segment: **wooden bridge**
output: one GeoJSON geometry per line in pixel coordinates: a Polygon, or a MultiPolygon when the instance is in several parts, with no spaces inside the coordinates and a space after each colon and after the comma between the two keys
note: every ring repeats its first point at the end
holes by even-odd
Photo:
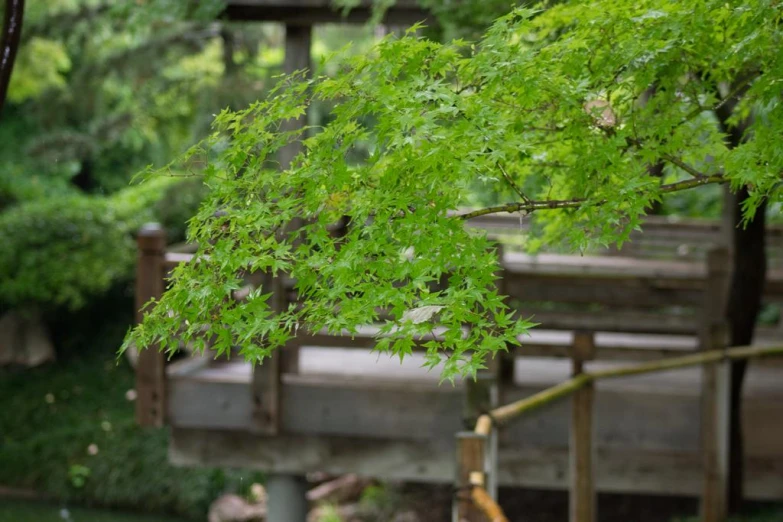
{"type": "MultiPolygon", "coordinates": [[[[183,466],[218,466],[260,469],[281,476],[296,477],[315,470],[338,474],[351,472],[384,479],[439,482],[454,482],[454,434],[473,421],[480,410],[528,396],[570,377],[575,332],[589,333],[596,347],[585,367],[591,371],[631,361],[647,360],[699,350],[699,335],[716,316],[726,264],[706,265],[703,255],[716,238],[712,224],[673,224],[654,219],[648,225],[649,235],[633,239],[634,254],[646,251],[645,240],[682,258],[662,260],[614,255],[581,257],[545,254],[535,257],[508,251],[503,255],[503,288],[524,314],[533,314],[540,324],[513,354],[494,366],[490,393],[477,401],[468,383],[438,385],[438,370],[429,373],[421,368],[423,358],[416,353],[401,364],[383,354],[371,353],[373,329],[355,338],[301,334],[270,362],[254,369],[240,360],[212,360],[209,356],[183,359],[166,366],[164,356],[150,349],[142,352],[137,369],[138,417],[140,423],[171,426],[170,461],[183,466]],[[699,231],[680,242],[686,228],[699,231]]],[[[599,491],[698,496],[703,482],[700,448],[701,370],[690,369],[618,380],[597,385],[595,403],[596,484],[599,491]]],[[[542,488],[566,488],[568,479],[569,406],[567,400],[540,411],[500,432],[498,444],[498,484],[542,488]]],[[[783,499],[783,368],[772,361],[751,364],[744,394],[747,495],[754,499],[783,499]]],[[[190,258],[190,254],[166,251],[162,229],[151,225],[139,233],[138,305],[163,293],[165,275],[173,266],[190,258]]],[[[778,257],[773,256],[766,291],[768,301],[783,300],[783,274],[778,257]]],[[[759,343],[781,338],[775,326],[760,329],[759,343]]],[[[770,252],[778,252],[782,229],[769,231],[770,252]]],[[[296,300],[290,280],[281,289],[283,300],[296,300]]]]}
{"type": "MultiPolygon", "coordinates": [[[[512,297],[515,308],[542,324],[513,352],[493,365],[485,386],[466,382],[438,385],[439,369],[429,373],[421,368],[423,357],[415,352],[402,363],[371,351],[373,328],[352,339],[325,335],[299,336],[268,363],[254,369],[240,360],[213,360],[209,356],[180,359],[168,365],[163,355],[151,349],[141,353],[137,367],[137,416],[140,424],[170,427],[170,461],[179,465],[253,468],[269,472],[270,522],[303,521],[304,474],[312,470],[338,474],[351,472],[383,479],[455,483],[455,433],[472,424],[480,411],[533,394],[571,376],[574,353],[584,354],[584,338],[591,347],[584,368],[594,371],[633,361],[651,360],[705,348],[704,332],[717,322],[727,266],[706,263],[707,252],[720,243],[720,224],[651,219],[623,250],[585,256],[570,256],[548,253],[533,257],[517,252],[510,244],[503,255],[502,290],[512,297]]],[[[599,491],[683,495],[700,495],[704,479],[701,454],[702,370],[689,369],[597,383],[595,394],[596,487],[599,491]]],[[[498,433],[496,450],[499,469],[488,488],[503,485],[543,488],[566,488],[569,478],[569,431],[571,410],[567,400],[537,411],[498,433]]],[[[751,499],[783,499],[783,366],[771,361],[751,363],[744,394],[746,493],[751,499]]],[[[346,21],[323,0],[229,0],[226,13],[232,19],[278,21],[286,24],[286,72],[310,67],[311,25],[326,22],[359,21],[367,17],[369,2],[363,2],[346,21]]],[[[170,268],[190,259],[190,254],[168,249],[160,227],[146,226],[139,234],[137,306],[162,295],[170,268]]],[[[783,228],[769,231],[767,244],[772,260],[766,288],[767,302],[783,303],[783,228]]],[[[472,221],[503,241],[521,236],[519,218],[494,216],[472,221]]],[[[412,2],[400,1],[386,16],[390,24],[406,24],[427,17],[412,2]]],[[[761,328],[759,344],[781,339],[783,327],[761,328]]],[[[285,302],[297,299],[289,280],[278,286],[279,298],[285,302]]],[[[298,150],[291,146],[281,152],[280,163],[285,166],[298,150]]]]}

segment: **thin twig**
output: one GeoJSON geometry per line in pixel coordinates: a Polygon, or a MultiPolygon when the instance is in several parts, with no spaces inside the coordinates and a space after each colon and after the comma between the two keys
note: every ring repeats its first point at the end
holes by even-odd
{"type": "Polygon", "coordinates": [[[662,159],[669,162],[683,170],[695,178],[699,179],[705,177],[705,175],[693,167],[684,162],[678,158],[667,154],[662,155],[662,159]]]}
{"type": "Polygon", "coordinates": [[[521,199],[524,202],[530,202],[529,198],[525,195],[514,181],[509,175],[500,163],[498,161],[497,166],[502,173],[504,178],[521,199]]]}

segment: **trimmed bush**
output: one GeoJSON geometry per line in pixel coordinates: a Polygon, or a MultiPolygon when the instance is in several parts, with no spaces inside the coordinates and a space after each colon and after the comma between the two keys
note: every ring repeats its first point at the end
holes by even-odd
{"type": "Polygon", "coordinates": [[[157,178],[141,185],[130,187],[109,197],[91,196],[73,196],[18,204],[0,215],[0,302],[3,307],[39,308],[48,309],[63,307],[73,310],[83,307],[88,299],[103,294],[113,285],[132,278],[135,259],[134,234],[143,223],[156,220],[156,210],[162,213],[163,223],[176,240],[184,234],[184,221],[195,212],[201,199],[193,182],[170,178],[157,178]]]}

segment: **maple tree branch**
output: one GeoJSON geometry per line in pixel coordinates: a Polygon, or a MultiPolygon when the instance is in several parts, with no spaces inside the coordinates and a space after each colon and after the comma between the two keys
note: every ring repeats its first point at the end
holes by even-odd
{"type": "MultiPolygon", "coordinates": [[[[606,199],[590,202],[589,198],[573,198],[564,200],[531,200],[511,203],[489,207],[454,216],[459,219],[467,220],[487,215],[506,212],[510,213],[517,212],[530,213],[539,210],[550,210],[566,208],[577,208],[589,202],[596,207],[608,203],[606,199]]],[[[721,184],[729,181],[723,174],[714,174],[712,175],[704,175],[700,177],[662,185],[658,189],[659,193],[663,194],[677,192],[711,184],[721,184]]]]}
{"type": "Polygon", "coordinates": [[[498,161],[497,166],[503,175],[506,181],[521,199],[524,202],[528,202],[530,201],[528,197],[524,195],[524,194],[519,187],[513,180],[506,171],[498,161]]]}
{"type": "Polygon", "coordinates": [[[706,177],[703,173],[679,159],[679,158],[666,154],[662,155],[662,159],[678,167],[692,176],[698,179],[706,177]]]}

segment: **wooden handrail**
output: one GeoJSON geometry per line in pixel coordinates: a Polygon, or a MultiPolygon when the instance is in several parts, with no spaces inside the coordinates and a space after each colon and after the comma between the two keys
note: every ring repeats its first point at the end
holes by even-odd
{"type": "MultiPolygon", "coordinates": [[[[754,346],[746,346],[715,350],[639,364],[601,370],[580,373],[569,379],[526,398],[499,407],[479,416],[473,431],[476,435],[485,439],[491,435],[493,430],[525,413],[577,392],[600,380],[618,378],[737,360],[783,355],[783,345],[758,347],[754,346]]],[[[493,521],[507,521],[502,510],[483,488],[485,479],[483,471],[473,471],[470,476],[471,492],[471,499],[475,507],[480,510],[487,519],[493,521]]],[[[490,470],[492,474],[498,470],[490,470]]]]}
{"type": "Polygon", "coordinates": [[[567,396],[592,382],[602,380],[671,370],[730,360],[738,360],[783,355],[783,346],[745,346],[719,350],[707,351],[684,356],[667,358],[662,360],[583,373],[530,396],[494,409],[478,418],[474,431],[478,434],[489,434],[493,426],[504,424],[524,413],[548,404],[559,398],[567,396]]]}

